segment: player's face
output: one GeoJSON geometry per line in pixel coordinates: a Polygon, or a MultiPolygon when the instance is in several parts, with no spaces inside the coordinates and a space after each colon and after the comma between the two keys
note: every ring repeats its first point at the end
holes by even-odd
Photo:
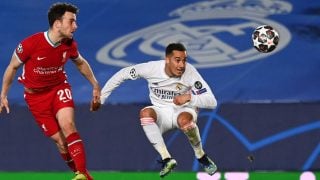
{"type": "Polygon", "coordinates": [[[178,77],[182,76],[182,75],[185,71],[187,56],[187,55],[186,51],[180,51],[174,50],[172,54],[167,56],[166,59],[166,63],[165,70],[168,76],[169,75],[171,77],[178,77]]]}
{"type": "Polygon", "coordinates": [[[61,25],[59,29],[59,32],[62,37],[67,38],[72,38],[74,33],[75,32],[77,28],[76,19],[76,14],[69,12],[65,12],[65,13],[62,17],[60,21],[61,25]]]}

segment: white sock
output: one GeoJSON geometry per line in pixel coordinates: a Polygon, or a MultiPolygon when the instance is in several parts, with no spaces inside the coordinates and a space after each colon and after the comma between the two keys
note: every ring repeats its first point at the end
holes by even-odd
{"type": "Polygon", "coordinates": [[[190,143],[195,153],[196,158],[198,159],[202,157],[205,154],[203,149],[202,146],[201,139],[198,126],[195,123],[194,126],[191,128],[184,131],[184,134],[187,136],[190,143]]]}
{"type": "Polygon", "coordinates": [[[160,155],[162,159],[162,160],[167,158],[171,158],[171,156],[168,151],[165,144],[161,133],[159,128],[156,123],[152,122],[154,123],[150,123],[143,125],[142,126],[145,133],[150,142],[156,150],[160,155]]]}

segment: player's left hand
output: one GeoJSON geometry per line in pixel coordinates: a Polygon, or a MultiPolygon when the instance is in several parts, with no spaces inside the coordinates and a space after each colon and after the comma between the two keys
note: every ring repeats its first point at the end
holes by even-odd
{"type": "Polygon", "coordinates": [[[173,102],[175,105],[182,105],[190,101],[191,97],[191,95],[189,94],[181,94],[183,95],[178,95],[174,97],[173,102]]]}

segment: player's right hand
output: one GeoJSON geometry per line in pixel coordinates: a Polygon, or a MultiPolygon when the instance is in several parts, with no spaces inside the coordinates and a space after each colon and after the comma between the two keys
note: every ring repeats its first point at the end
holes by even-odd
{"type": "Polygon", "coordinates": [[[100,101],[96,101],[92,100],[90,106],[90,111],[94,111],[93,112],[98,110],[99,109],[101,105],[100,101]]]}
{"type": "Polygon", "coordinates": [[[190,101],[191,97],[191,95],[189,94],[181,94],[183,95],[178,95],[174,97],[173,102],[174,104],[179,106],[184,104],[190,101]]]}
{"type": "Polygon", "coordinates": [[[8,114],[10,112],[9,105],[7,98],[8,97],[1,97],[0,108],[0,113],[1,113],[3,108],[5,108],[8,114]]]}

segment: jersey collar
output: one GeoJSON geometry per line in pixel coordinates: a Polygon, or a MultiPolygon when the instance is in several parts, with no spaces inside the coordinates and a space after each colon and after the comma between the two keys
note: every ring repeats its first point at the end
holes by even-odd
{"type": "Polygon", "coordinates": [[[48,32],[49,34],[49,31],[48,31],[44,32],[44,34],[45,38],[49,44],[53,47],[57,47],[62,43],[60,41],[56,43],[54,43],[50,40],[49,36],[48,32]]]}

